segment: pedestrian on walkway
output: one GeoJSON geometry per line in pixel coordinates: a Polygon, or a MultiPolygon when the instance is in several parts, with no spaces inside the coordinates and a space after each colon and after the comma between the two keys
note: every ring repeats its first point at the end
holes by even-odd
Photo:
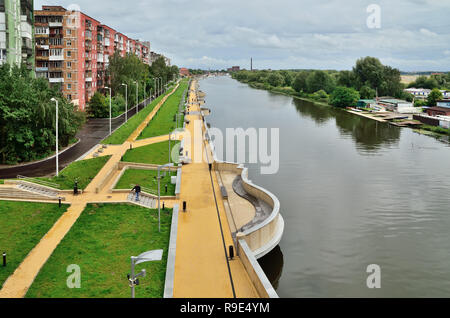
{"type": "Polygon", "coordinates": [[[137,184],[132,190],[133,191],[136,193],[136,197],[135,201],[137,202],[141,201],[139,199],[139,195],[141,191],[141,189],[140,185],[137,184]]]}

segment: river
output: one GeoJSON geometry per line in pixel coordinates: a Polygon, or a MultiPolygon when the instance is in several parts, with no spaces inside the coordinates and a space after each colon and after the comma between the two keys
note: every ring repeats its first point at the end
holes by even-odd
{"type": "Polygon", "coordinates": [[[261,90],[253,89],[228,77],[216,77],[200,80],[200,89],[206,93],[206,106],[213,111],[206,121],[217,128],[280,128],[280,169],[275,175],[262,175],[257,164],[248,165],[250,180],[276,194],[281,203],[281,212],[285,221],[285,231],[279,247],[259,261],[281,297],[450,297],[450,148],[448,144],[430,137],[418,134],[410,129],[403,129],[363,118],[340,110],[261,90]],[[369,275],[366,271],[369,264],[377,264],[381,270],[381,289],[368,289],[366,282],[369,275]]]}

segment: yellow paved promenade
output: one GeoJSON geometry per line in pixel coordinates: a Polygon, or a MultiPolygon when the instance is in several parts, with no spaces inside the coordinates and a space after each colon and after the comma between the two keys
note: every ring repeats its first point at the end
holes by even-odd
{"type": "MultiPolygon", "coordinates": [[[[107,203],[126,202],[127,194],[111,194],[108,187],[114,178],[102,185],[104,179],[112,170],[117,163],[120,162],[122,157],[142,131],[167,99],[178,88],[178,84],[170,93],[163,98],[145,120],[145,125],[141,124],[124,144],[110,148],[113,149],[112,156],[88,186],[83,193],[75,198],[71,195],[66,196],[67,200],[71,205],[68,209],[34,248],[14,272],[6,281],[0,291],[0,298],[21,298],[25,296],[29,288],[42,267],[46,262],[61,241],[75,223],[88,203],[94,202],[96,203],[103,202],[107,203]],[[100,187],[99,193],[95,193],[98,187],[100,187]]],[[[148,140],[139,143],[140,146],[157,142],[164,140],[164,136],[147,139],[148,140]]],[[[173,202],[169,202],[168,206],[173,206],[173,202]]]]}
{"type": "MultiPolygon", "coordinates": [[[[174,298],[229,298],[233,297],[232,287],[224,249],[208,164],[204,163],[191,163],[182,167],[182,179],[180,201],[187,201],[187,213],[180,212],[179,216],[174,281],[174,298]]],[[[230,264],[236,296],[250,298],[259,297],[239,258],[237,256],[230,264]]],[[[221,221],[227,249],[233,243],[218,184],[214,172],[213,179],[221,221]]],[[[193,139],[194,135],[194,120],[201,120],[201,115],[189,115],[185,117],[191,122],[186,127],[193,139]]],[[[191,112],[199,111],[200,107],[196,103],[197,97],[191,92],[188,99],[191,112]]],[[[194,140],[191,140],[191,149],[184,149],[193,154],[194,140]]],[[[191,87],[192,91],[197,83],[193,82],[191,87]]]]}

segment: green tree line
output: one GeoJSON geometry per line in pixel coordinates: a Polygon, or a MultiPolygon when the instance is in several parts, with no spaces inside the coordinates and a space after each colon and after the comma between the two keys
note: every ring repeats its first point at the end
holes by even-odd
{"type": "Polygon", "coordinates": [[[5,164],[13,164],[41,159],[55,151],[56,105],[50,98],[57,98],[59,102],[59,146],[64,147],[69,145],[84,122],[85,118],[84,113],[77,111],[75,106],[64,98],[58,86],[52,88],[46,80],[33,78],[25,67],[20,68],[16,66],[11,68],[7,63],[0,67],[0,163],[5,164]]]}
{"type": "MultiPolygon", "coordinates": [[[[157,81],[162,82],[155,78],[161,78],[163,83],[168,83],[179,76],[179,70],[177,66],[167,66],[163,57],[158,57],[150,66],[142,62],[137,56],[130,54],[123,57],[116,51],[114,55],[110,58],[107,74],[111,84],[112,96],[111,102],[112,116],[116,117],[125,111],[126,92],[128,96],[128,104],[129,108],[133,107],[136,103],[136,97],[140,102],[154,94],[157,87],[157,81]],[[121,84],[127,84],[127,88],[121,84]]],[[[109,90],[98,90],[93,96],[88,104],[87,110],[89,117],[104,118],[109,117],[109,90]]]]}
{"type": "Polygon", "coordinates": [[[390,96],[407,100],[412,101],[413,97],[411,94],[404,92],[405,85],[401,83],[401,75],[399,70],[382,64],[377,58],[371,57],[366,57],[357,60],[355,65],[352,70],[337,71],[329,70],[287,70],[273,71],[269,70],[253,71],[249,71],[245,70],[233,73],[232,77],[242,82],[248,83],[254,87],[258,88],[271,90],[292,95],[308,98],[327,103],[340,107],[355,106],[357,102],[360,98],[367,99],[375,98],[376,94],[379,96],[390,96]]]}

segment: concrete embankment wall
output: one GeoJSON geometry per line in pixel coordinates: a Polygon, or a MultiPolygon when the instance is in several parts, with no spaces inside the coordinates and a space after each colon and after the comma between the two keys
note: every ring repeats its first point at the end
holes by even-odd
{"type": "Polygon", "coordinates": [[[257,259],[269,253],[272,249],[276,247],[281,239],[284,229],[284,221],[280,213],[280,204],[278,198],[268,191],[252,183],[248,178],[248,169],[235,163],[231,163],[215,161],[213,166],[215,170],[222,171],[230,171],[242,176],[243,186],[247,193],[265,202],[272,208],[272,212],[267,219],[244,232],[239,232],[237,235],[237,239],[243,239],[245,240],[257,259]]]}
{"type": "MultiPolygon", "coordinates": [[[[218,171],[230,171],[241,175],[244,189],[251,195],[266,202],[272,208],[272,212],[267,219],[244,232],[237,233],[237,252],[242,261],[247,272],[257,290],[260,297],[267,298],[278,298],[277,294],[264,272],[257,261],[257,259],[265,255],[278,245],[281,239],[284,229],[284,221],[280,213],[280,204],[278,198],[268,191],[252,183],[248,178],[248,169],[241,165],[234,163],[224,162],[217,159],[214,145],[210,138],[209,130],[205,120],[202,126],[202,131],[213,156],[212,161],[213,170],[218,171]]],[[[206,115],[202,112],[202,116],[206,115]]]]}

